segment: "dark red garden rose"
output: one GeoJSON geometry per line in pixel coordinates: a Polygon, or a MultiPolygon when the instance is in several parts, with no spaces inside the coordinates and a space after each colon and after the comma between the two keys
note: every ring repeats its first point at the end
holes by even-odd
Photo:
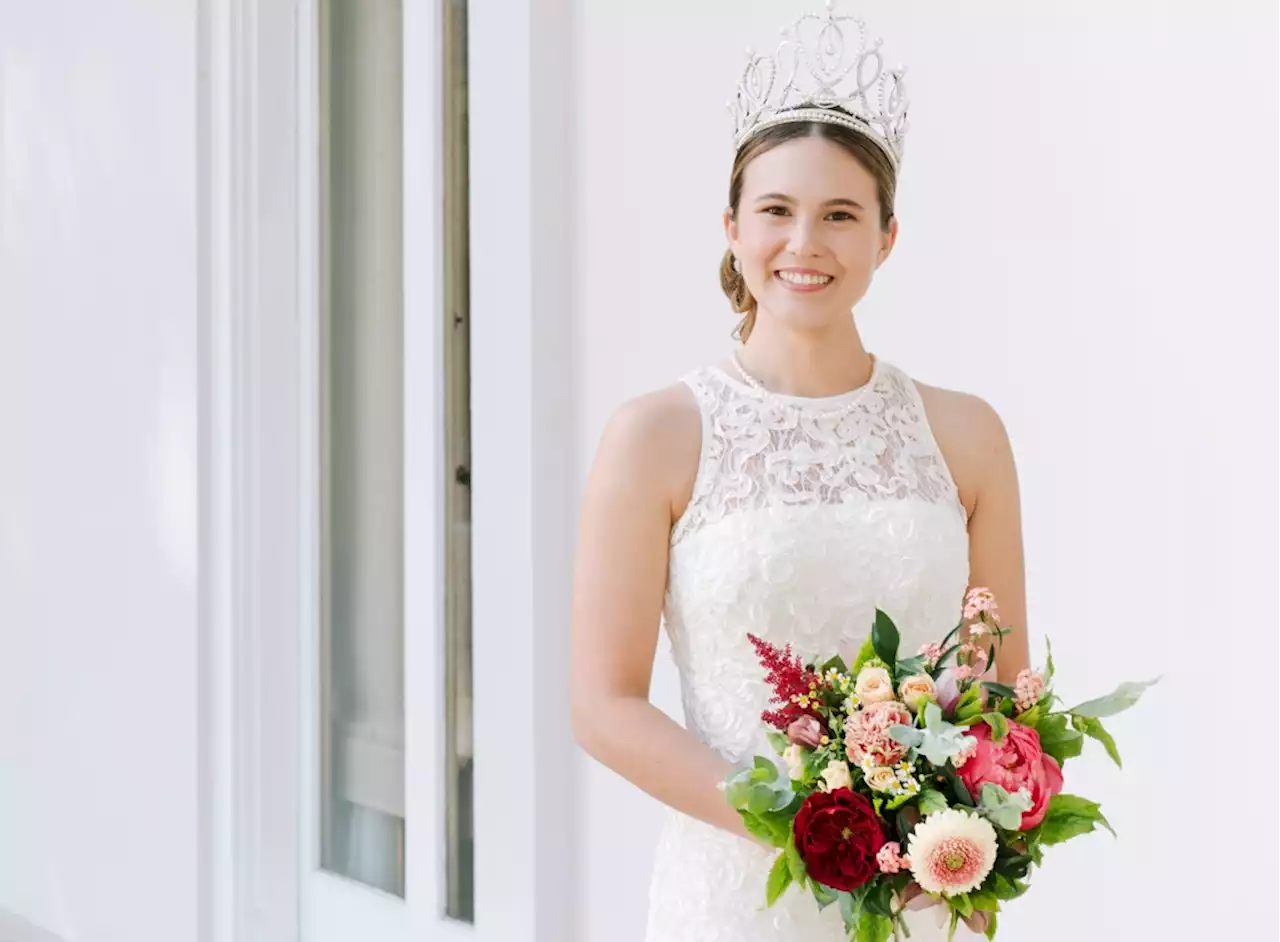
{"type": "Polygon", "coordinates": [[[851,891],[867,883],[879,873],[876,856],[886,840],[882,822],[867,798],[847,788],[841,788],[828,792],[815,792],[809,796],[799,810],[794,821],[795,843],[810,877],[822,884],[837,890],[851,891]]]}

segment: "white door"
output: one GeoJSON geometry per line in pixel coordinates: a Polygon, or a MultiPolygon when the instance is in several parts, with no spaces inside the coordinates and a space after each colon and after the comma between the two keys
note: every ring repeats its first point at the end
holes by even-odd
{"type": "Polygon", "coordinates": [[[302,942],[448,940],[475,934],[469,643],[470,555],[465,203],[443,181],[466,167],[465,126],[452,104],[465,90],[461,4],[399,0],[315,0],[300,5],[301,100],[315,107],[301,125],[301,205],[312,210],[313,251],[301,267],[303,362],[302,417],[302,625],[300,855],[302,942]]]}

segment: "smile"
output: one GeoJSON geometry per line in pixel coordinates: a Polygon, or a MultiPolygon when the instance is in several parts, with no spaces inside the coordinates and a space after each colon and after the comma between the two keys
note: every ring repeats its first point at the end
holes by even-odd
{"type": "Polygon", "coordinates": [[[775,273],[775,277],[791,290],[812,291],[821,289],[834,280],[832,276],[814,272],[803,272],[788,270],[780,270],[775,273]]]}

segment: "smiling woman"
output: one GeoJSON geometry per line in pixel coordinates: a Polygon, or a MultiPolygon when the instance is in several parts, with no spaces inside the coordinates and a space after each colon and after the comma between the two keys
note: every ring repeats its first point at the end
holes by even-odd
{"type": "Polygon", "coordinates": [[[803,323],[846,315],[867,290],[874,270],[889,256],[897,235],[894,201],[898,177],[893,160],[865,135],[842,125],[815,121],[777,124],[758,133],[739,150],[730,175],[729,201],[723,221],[730,244],[720,264],[721,285],[736,311],[744,315],[736,334],[746,342],[755,326],[762,299],[776,316],[796,316],[803,323]],[[795,308],[787,305],[785,292],[823,295],[820,307],[795,308]],[[819,242],[836,250],[823,266],[812,261],[819,242]],[[804,173],[795,173],[798,163],[809,169],[804,173]]]}

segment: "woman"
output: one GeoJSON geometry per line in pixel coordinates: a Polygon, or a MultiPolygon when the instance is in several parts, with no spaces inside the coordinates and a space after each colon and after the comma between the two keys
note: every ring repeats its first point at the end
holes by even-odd
{"type": "MultiPolygon", "coordinates": [[[[775,853],[750,836],[717,787],[738,764],[769,751],[759,718],[770,694],[746,634],[792,644],[801,658],[857,649],[879,606],[894,618],[910,651],[955,625],[968,586],[988,586],[996,593],[1009,634],[992,668],[1009,685],[1028,662],[1019,495],[1014,462],[1004,427],[991,406],[973,396],[921,384],[865,348],[852,314],[899,235],[893,207],[905,115],[858,112],[867,98],[797,102],[786,88],[778,100],[739,111],[739,131],[724,223],[728,246],[719,275],[740,322],[741,349],[673,385],[626,403],[612,416],[600,442],[584,498],[574,593],[573,690],[575,734],[586,751],[672,809],[659,846],[651,890],[648,942],[813,942],[846,938],[836,906],[819,913],[809,894],[789,893],[772,909],[762,909],[766,876],[775,853]],[[687,727],[675,723],[648,701],[659,622],[665,622],[681,679],[687,727]]],[[[914,914],[914,940],[942,932],[931,915],[914,914]]],[[[826,27],[847,21],[827,13],[826,27]]]]}

